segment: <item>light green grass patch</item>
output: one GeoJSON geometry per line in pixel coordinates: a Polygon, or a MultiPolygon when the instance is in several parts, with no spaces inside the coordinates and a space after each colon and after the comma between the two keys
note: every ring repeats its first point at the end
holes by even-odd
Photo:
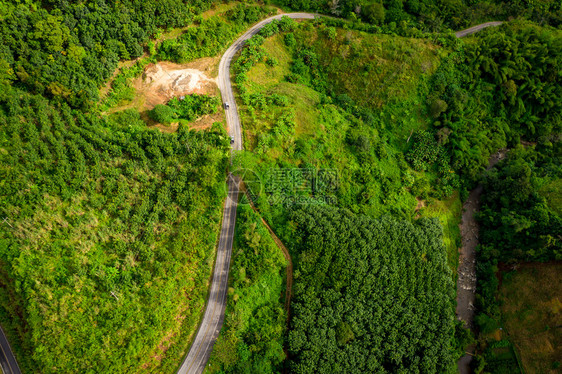
{"type": "Polygon", "coordinates": [[[458,247],[461,239],[459,226],[461,218],[462,204],[458,192],[455,192],[451,197],[445,200],[438,200],[431,197],[426,203],[426,207],[420,209],[420,215],[423,217],[434,217],[438,218],[443,227],[444,235],[443,240],[447,250],[448,265],[455,273],[458,266],[458,247]]]}
{"type": "Polygon", "coordinates": [[[547,184],[540,189],[539,192],[547,201],[550,208],[560,215],[562,215],[562,178],[560,179],[556,179],[547,184]]]}

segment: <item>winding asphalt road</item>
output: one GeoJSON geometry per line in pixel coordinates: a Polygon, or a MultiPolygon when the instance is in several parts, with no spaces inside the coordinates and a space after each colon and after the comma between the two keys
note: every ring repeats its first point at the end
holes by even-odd
{"type": "MultiPolygon", "coordinates": [[[[203,372],[210,356],[214,344],[218,336],[224,320],[224,313],[226,305],[226,297],[228,285],[228,277],[236,215],[237,201],[239,190],[239,182],[230,173],[228,179],[229,193],[224,209],[223,219],[212,284],[205,314],[190,350],[178,372],[180,374],[196,374],[203,372]]],[[[234,140],[232,147],[233,152],[242,150],[242,133],[234,93],[231,86],[230,73],[230,65],[235,55],[244,45],[247,40],[257,33],[265,25],[276,19],[280,19],[284,16],[295,19],[313,19],[319,15],[308,13],[290,13],[273,16],[260,22],[252,27],[229,47],[223,56],[219,64],[218,85],[224,102],[229,104],[229,108],[225,109],[227,126],[230,134],[234,140]]],[[[462,37],[476,32],[484,28],[501,24],[501,22],[488,22],[456,33],[456,37],[462,37]]]]}
{"type": "MultiPolygon", "coordinates": [[[[214,344],[218,336],[223,323],[226,304],[226,296],[228,288],[228,279],[230,260],[235,226],[237,203],[239,191],[239,180],[230,173],[228,179],[228,186],[229,190],[224,209],[222,225],[212,283],[205,313],[196,336],[189,352],[178,371],[179,374],[196,374],[203,372],[210,356],[214,344]]],[[[229,135],[233,137],[234,141],[232,145],[233,152],[242,150],[242,133],[234,93],[231,86],[230,73],[231,62],[236,53],[242,48],[247,40],[257,33],[262,27],[275,19],[279,19],[284,16],[296,19],[313,19],[316,15],[305,13],[290,13],[267,18],[252,27],[229,47],[223,56],[219,64],[218,85],[221,92],[223,102],[229,103],[229,108],[225,109],[227,126],[229,131],[229,135]]]]}
{"type": "Polygon", "coordinates": [[[491,21],[493,22],[488,22],[474,26],[470,28],[456,32],[455,31],[455,35],[457,38],[461,38],[466,36],[477,32],[485,28],[493,26],[498,26],[502,24],[502,22],[500,21],[491,21]]]}
{"type": "MultiPolygon", "coordinates": [[[[234,175],[228,174],[228,194],[224,207],[222,224],[211,287],[204,316],[194,341],[178,372],[180,374],[188,374],[202,373],[210,356],[214,344],[218,336],[223,323],[228,285],[228,277],[234,233],[240,182],[234,175]]],[[[219,64],[218,85],[224,102],[229,102],[229,108],[225,110],[226,114],[226,120],[230,135],[234,140],[232,147],[233,152],[242,150],[242,135],[239,117],[230,78],[230,68],[231,62],[236,53],[243,47],[245,42],[254,35],[265,25],[276,19],[286,16],[293,19],[313,19],[318,15],[309,13],[288,13],[271,17],[260,22],[252,27],[227,49],[219,64]]],[[[0,365],[4,374],[21,374],[20,370],[3,330],[0,327],[0,365]]],[[[489,22],[455,33],[459,38],[476,32],[484,28],[501,24],[501,22],[489,22]]]]}

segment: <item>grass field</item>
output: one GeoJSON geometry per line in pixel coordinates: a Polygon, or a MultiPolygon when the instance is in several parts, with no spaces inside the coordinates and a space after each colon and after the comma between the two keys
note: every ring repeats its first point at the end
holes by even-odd
{"type": "Polygon", "coordinates": [[[504,274],[499,294],[503,324],[510,340],[520,356],[522,365],[525,373],[562,373],[562,261],[543,264],[522,264],[517,271],[504,274]]]}

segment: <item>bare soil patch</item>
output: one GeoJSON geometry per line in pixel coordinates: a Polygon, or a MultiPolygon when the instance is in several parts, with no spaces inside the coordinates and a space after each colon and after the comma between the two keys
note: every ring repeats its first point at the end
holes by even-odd
{"type": "MultiPolygon", "coordinates": [[[[136,109],[141,113],[141,117],[149,126],[153,126],[164,132],[173,132],[177,130],[178,122],[167,125],[157,123],[149,118],[148,112],[159,104],[164,104],[174,97],[179,97],[194,94],[204,94],[212,96],[219,96],[220,92],[216,82],[216,77],[218,70],[219,57],[213,57],[200,59],[184,64],[178,64],[170,62],[160,62],[148,65],[141,76],[132,80],[131,85],[135,91],[135,97],[131,102],[111,109],[107,113],[112,113],[128,109],[136,109]]],[[[199,118],[192,123],[191,127],[197,129],[204,129],[210,127],[215,122],[224,122],[224,114],[220,109],[217,113],[199,118]]],[[[127,63],[134,64],[134,60],[127,63]]]]}
{"type": "MultiPolygon", "coordinates": [[[[205,74],[205,70],[196,69],[193,63],[187,64],[177,64],[169,62],[158,62],[160,63],[148,65],[141,77],[135,79],[132,83],[138,95],[144,97],[144,101],[141,110],[151,110],[155,105],[167,103],[172,97],[189,95],[194,93],[199,94],[215,95],[219,92],[215,80],[210,78],[205,74]]],[[[198,67],[208,67],[205,62],[197,61],[198,67]]]]}

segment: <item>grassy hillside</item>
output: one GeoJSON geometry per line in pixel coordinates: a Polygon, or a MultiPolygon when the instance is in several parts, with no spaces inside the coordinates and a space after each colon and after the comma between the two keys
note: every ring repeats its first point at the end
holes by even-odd
{"type": "Polygon", "coordinates": [[[277,247],[260,218],[250,207],[243,196],[238,211],[235,239],[230,276],[228,301],[224,326],[215,345],[206,373],[246,373],[250,372],[263,373],[279,372],[282,364],[286,357],[283,347],[287,315],[283,305],[286,261],[283,256],[281,249],[277,247]]]}
{"type": "Polygon", "coordinates": [[[429,78],[438,65],[443,49],[423,39],[394,38],[384,35],[376,35],[304,23],[287,27],[288,31],[260,40],[244,51],[235,66],[236,78],[246,153],[237,156],[236,166],[255,172],[260,183],[256,198],[261,211],[269,221],[282,214],[279,207],[298,196],[310,195],[312,186],[298,185],[307,182],[305,173],[335,172],[338,186],[313,193],[318,199],[326,198],[337,205],[374,216],[391,213],[410,218],[420,215],[439,217],[446,226],[446,237],[451,267],[455,267],[457,252],[459,195],[441,203],[444,194],[439,182],[440,174],[432,170],[418,171],[409,166],[404,153],[416,138],[411,133],[431,126],[425,103],[429,78]],[[443,204],[457,207],[454,212],[441,208],[443,204]],[[290,174],[282,180],[278,173],[290,174]]]}
{"type": "MultiPolygon", "coordinates": [[[[295,275],[297,304],[292,310],[289,348],[293,353],[290,370],[303,372],[313,366],[318,370],[341,370],[351,361],[358,360],[359,371],[398,367],[430,367],[429,361],[412,363],[406,358],[386,362],[385,353],[367,358],[362,350],[377,344],[375,334],[363,335],[361,322],[337,321],[318,322],[323,318],[312,317],[319,307],[306,304],[309,299],[322,299],[329,290],[317,288],[321,296],[303,292],[316,282],[314,272],[322,272],[331,261],[300,242],[304,221],[298,217],[316,209],[327,216],[317,221],[317,229],[332,233],[328,221],[339,214],[327,208],[330,204],[373,217],[393,215],[409,220],[424,216],[440,218],[447,231],[444,242],[438,235],[439,249],[427,250],[449,260],[450,268],[456,267],[460,202],[458,193],[445,199],[438,172],[431,167],[417,171],[409,165],[405,152],[416,137],[411,134],[428,128],[431,123],[425,104],[429,80],[446,51],[424,39],[396,38],[394,45],[391,37],[333,28],[306,22],[299,24],[285,20],[268,28],[248,43],[233,67],[244,136],[245,152],[236,155],[235,164],[245,179],[251,179],[250,189],[261,213],[294,249],[292,256],[303,263],[296,265],[295,275]],[[333,342],[333,333],[339,334],[344,322],[358,341],[345,347],[333,342]],[[329,353],[336,346],[347,351],[336,355],[329,353]],[[323,331],[304,328],[305,324],[312,324],[323,331]],[[304,276],[307,266],[319,268],[304,276]],[[370,75],[356,73],[370,70],[370,75]],[[304,312],[313,307],[314,313],[304,312]]],[[[455,354],[452,317],[437,339],[443,343],[442,370],[449,370],[455,354]]],[[[444,299],[444,316],[453,316],[451,298],[453,287],[451,283],[434,296],[444,299]]],[[[357,308],[370,308],[342,290],[342,303],[337,309],[357,303],[357,308]]],[[[342,287],[347,280],[332,280],[325,287],[342,287]]],[[[374,284],[393,282],[383,278],[372,280],[374,284]]],[[[402,334],[390,327],[385,336],[402,334]]],[[[450,282],[452,273],[443,272],[445,283],[450,282]]],[[[349,240],[362,240],[354,230],[349,240]]],[[[414,241],[421,240],[421,233],[416,231],[414,241]]],[[[353,251],[352,246],[342,242],[347,251],[353,251]]],[[[403,287],[415,287],[408,279],[403,287]]],[[[420,337],[418,349],[424,344],[420,337]]],[[[347,285],[354,290],[358,285],[347,285]]]]}
{"type": "Polygon", "coordinates": [[[124,123],[112,122],[98,116],[72,111],[68,106],[54,107],[44,98],[17,91],[4,93],[0,99],[0,210],[4,221],[0,228],[0,261],[3,286],[0,293],[0,313],[2,325],[7,331],[23,370],[31,371],[80,373],[93,372],[124,373],[146,371],[172,371],[178,363],[198,322],[204,303],[220,221],[228,143],[226,133],[219,127],[207,132],[194,133],[183,129],[172,135],[146,129],[140,118],[126,118],[124,123]]]}

